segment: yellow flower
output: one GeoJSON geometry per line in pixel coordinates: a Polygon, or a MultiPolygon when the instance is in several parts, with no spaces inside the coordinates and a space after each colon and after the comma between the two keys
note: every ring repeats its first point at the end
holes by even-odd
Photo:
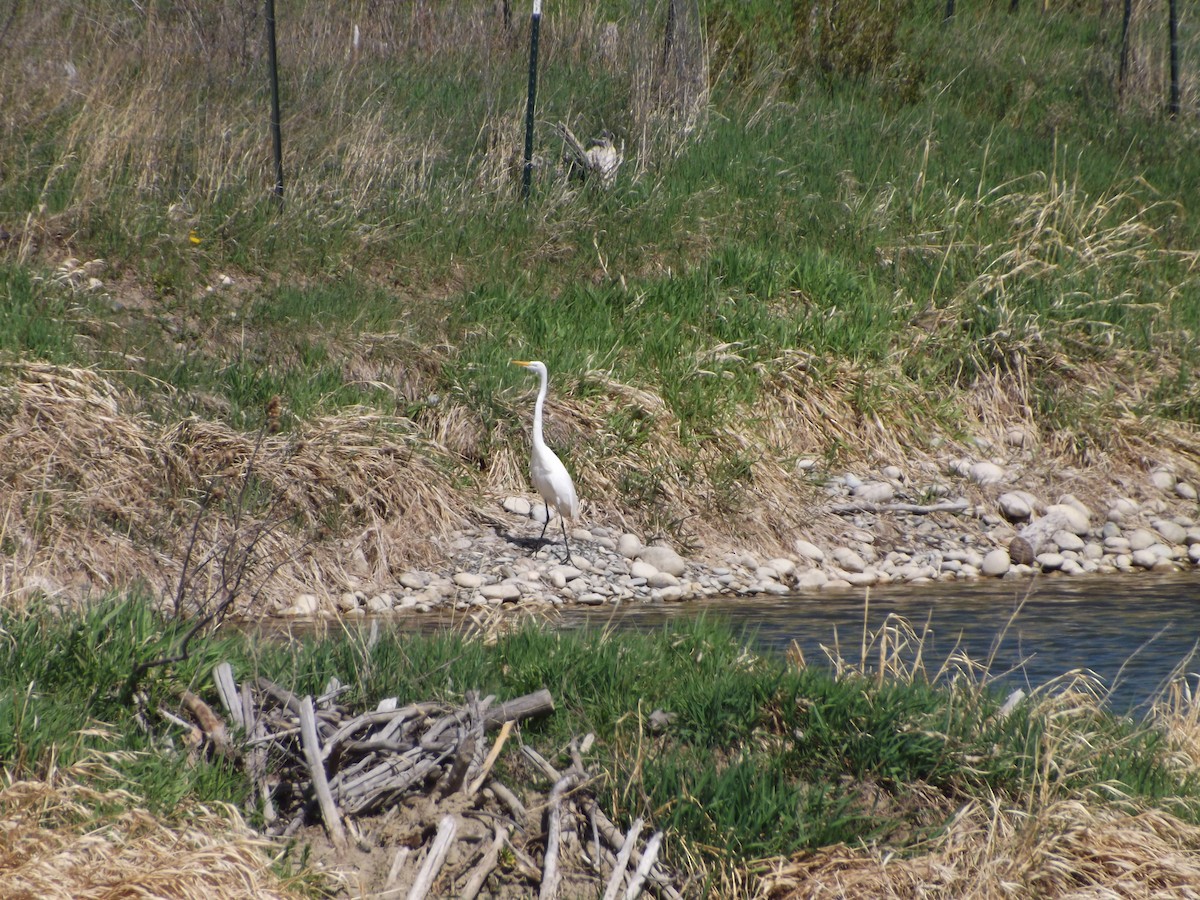
{"type": "Polygon", "coordinates": [[[194,229],[189,231],[189,241],[194,245],[198,245],[202,242],[202,238],[201,238],[194,229]]]}

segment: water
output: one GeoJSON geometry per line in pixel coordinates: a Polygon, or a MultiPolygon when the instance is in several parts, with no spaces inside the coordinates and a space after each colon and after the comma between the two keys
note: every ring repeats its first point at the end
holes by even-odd
{"type": "Polygon", "coordinates": [[[837,643],[845,660],[859,662],[865,611],[867,630],[877,630],[891,613],[905,617],[919,634],[928,626],[923,655],[926,669],[934,673],[953,651],[962,651],[977,663],[990,660],[989,673],[1003,689],[1033,689],[1074,670],[1086,670],[1098,676],[1109,696],[1109,708],[1120,713],[1142,710],[1182,664],[1185,672],[1200,672],[1200,658],[1187,661],[1200,639],[1200,578],[1191,574],[1167,577],[1129,575],[1115,578],[1041,578],[1026,582],[981,581],[912,587],[875,588],[868,592],[747,599],[722,599],[682,604],[629,606],[613,612],[611,608],[565,611],[561,621],[565,628],[611,623],[618,628],[654,628],[701,614],[725,620],[760,647],[784,650],[795,641],[811,665],[827,659],[821,647],[837,643]]]}

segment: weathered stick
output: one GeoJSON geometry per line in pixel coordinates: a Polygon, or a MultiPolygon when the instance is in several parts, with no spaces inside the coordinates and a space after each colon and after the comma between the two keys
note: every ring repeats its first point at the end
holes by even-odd
{"type": "Polygon", "coordinates": [[[539,900],[552,900],[556,897],[561,877],[558,870],[558,859],[561,834],[562,799],[564,794],[584,780],[585,776],[581,773],[572,771],[561,777],[554,785],[549,796],[547,820],[547,835],[544,855],[543,870],[539,900]]]}
{"type": "Polygon", "coordinates": [[[488,754],[479,772],[466,791],[467,797],[473,797],[478,791],[488,776],[513,728],[513,721],[506,721],[501,727],[501,731],[488,754]]]}
{"type": "Polygon", "coordinates": [[[660,848],[663,835],[662,831],[656,831],[648,842],[637,869],[625,893],[625,900],[635,900],[641,893],[643,885],[651,871],[660,848]]]}
{"type": "Polygon", "coordinates": [[[521,748],[526,757],[531,761],[552,781],[558,781],[562,776],[555,767],[551,764],[535,750],[532,746],[525,744],[521,748]]]}
{"type": "Polygon", "coordinates": [[[528,817],[527,810],[514,793],[499,781],[493,781],[489,788],[500,802],[508,809],[518,827],[523,829],[528,817]]]}
{"type": "Polygon", "coordinates": [[[460,900],[474,900],[485,883],[488,877],[498,864],[499,854],[508,836],[508,828],[504,826],[498,826],[495,831],[495,836],[492,844],[479,862],[471,871],[459,895],[460,900]]]}
{"type": "MultiPolygon", "coordinates": [[[[615,866],[607,883],[603,900],[614,900],[620,890],[631,855],[643,825],[643,818],[637,818],[631,825],[619,850],[615,866]]],[[[591,817],[594,825],[595,818],[591,817]]]]}
{"type": "Polygon", "coordinates": [[[449,796],[461,790],[465,785],[470,772],[477,766],[482,755],[485,741],[483,718],[483,707],[494,699],[490,697],[481,702],[475,692],[467,692],[467,721],[459,727],[452,763],[438,787],[441,796],[449,796]]]}
{"type": "Polygon", "coordinates": [[[450,846],[456,836],[457,826],[454,816],[446,815],[441,821],[428,853],[407,896],[408,900],[422,900],[429,892],[442,866],[450,846]]]}
{"type": "Polygon", "coordinates": [[[315,713],[312,698],[307,696],[300,703],[299,714],[303,747],[325,826],[338,850],[346,849],[347,840],[340,816],[330,791],[322,757],[320,743],[317,734],[315,713]]]}
{"type": "Polygon", "coordinates": [[[300,715],[301,701],[294,693],[261,676],[256,679],[256,684],[259,690],[273,697],[295,715],[300,715]]]}
{"type": "Polygon", "coordinates": [[[392,780],[382,780],[373,784],[370,790],[348,791],[343,793],[343,800],[347,805],[347,811],[354,815],[363,815],[379,806],[387,796],[403,792],[418,782],[423,780],[442,764],[444,757],[423,759],[392,780]]]}
{"type": "Polygon", "coordinates": [[[247,732],[249,731],[248,724],[244,717],[243,705],[231,664],[223,661],[214,668],[214,682],[219,696],[226,710],[233,722],[247,732]]]}
{"type": "MultiPolygon", "coordinates": [[[[277,815],[271,790],[267,783],[267,748],[263,746],[247,746],[245,766],[256,794],[261,797],[263,818],[266,825],[270,826],[276,821],[277,815]]],[[[249,683],[243,683],[239,692],[246,738],[258,738],[266,735],[266,729],[261,717],[256,712],[249,683]]]]}
{"type": "MultiPolygon", "coordinates": [[[[413,704],[399,709],[369,712],[356,717],[343,725],[326,740],[325,751],[327,756],[338,745],[363,729],[382,723],[389,723],[389,731],[402,726],[408,719],[426,715],[432,708],[437,709],[436,704],[413,704]]],[[[374,739],[389,739],[382,733],[374,736],[374,739]]]]}
{"type": "MultiPolygon", "coordinates": [[[[589,815],[593,814],[603,837],[615,848],[623,845],[624,835],[599,807],[593,798],[583,797],[580,804],[589,815]]],[[[664,895],[673,900],[682,900],[682,896],[673,885],[670,877],[659,867],[654,867],[648,872],[648,877],[664,895]]],[[[642,856],[635,847],[630,856],[631,860],[640,864],[642,856]]]]}
{"type": "Polygon", "coordinates": [[[385,885],[385,891],[391,889],[398,879],[410,852],[410,848],[406,846],[402,846],[397,851],[394,857],[385,885]]]}

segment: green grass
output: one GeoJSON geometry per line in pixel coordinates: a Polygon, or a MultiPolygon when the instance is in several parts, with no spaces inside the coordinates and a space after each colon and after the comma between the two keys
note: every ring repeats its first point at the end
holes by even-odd
{"type": "Polygon", "coordinates": [[[45,284],[45,276],[37,277],[28,268],[0,263],[0,350],[16,356],[27,356],[56,363],[70,362],[79,356],[72,319],[79,315],[79,308],[69,301],[66,291],[45,284]]]}
{"type": "Polygon", "coordinates": [[[151,710],[161,703],[175,706],[180,690],[197,687],[236,642],[217,640],[205,642],[188,662],[154,671],[142,684],[140,701],[136,707],[121,696],[135,662],[152,660],[171,652],[180,627],[163,622],[142,599],[104,601],[82,613],[61,615],[44,606],[25,613],[5,612],[0,618],[3,650],[0,654],[0,759],[11,777],[42,774],[49,762],[66,765],[87,757],[90,751],[130,750],[116,765],[120,778],[158,811],[169,812],[183,796],[239,803],[247,793],[241,779],[231,767],[217,762],[191,766],[181,765],[179,735],[157,725],[148,730],[138,716],[143,704],[151,710]]]}
{"type": "MultiPolygon", "coordinates": [[[[373,27],[412,52],[382,59],[368,52],[349,70],[319,3],[303,4],[280,19],[289,199],[280,213],[264,194],[261,124],[264,95],[244,14],[227,9],[205,21],[201,47],[180,42],[176,19],[143,20],[103,0],[93,0],[83,18],[63,9],[47,22],[78,44],[81,65],[97,65],[82,22],[101,21],[131,41],[95,79],[126,72],[103,97],[115,112],[98,122],[86,101],[39,82],[54,115],[35,118],[18,109],[7,129],[21,151],[0,177],[0,210],[11,224],[32,213],[68,223],[76,257],[103,257],[157,294],[147,319],[88,343],[73,342],[62,296],[30,284],[46,263],[8,263],[5,337],[16,352],[86,364],[105,349],[141,353],[148,373],[201,402],[171,401],[253,429],[256,409],[274,392],[301,418],[363,403],[393,411],[393,394],[368,387],[346,360],[362,333],[395,333],[449,349],[440,387],[468,399],[484,431],[507,408],[511,355],[543,357],[568,385],[586,391],[585,371],[598,368],[661,393],[687,436],[711,434],[757,396],[774,360],[792,348],[870,371],[886,358],[907,378],[894,386],[913,403],[965,388],[973,376],[995,370],[1029,372],[1034,396],[1060,396],[1065,386],[1050,363],[1082,346],[1099,365],[1129,353],[1169,353],[1170,361],[1144,412],[1195,423],[1195,404],[1174,394],[1200,327],[1200,291],[1194,266],[1174,254],[1198,245],[1190,188],[1200,177],[1195,129],[1154,116],[1151,105],[1116,102],[1114,29],[1095,5],[1044,15],[987,5],[961,10],[951,24],[936,9],[898,0],[869,11],[870,26],[839,47],[827,38],[868,8],[863,4],[715,4],[706,9],[713,81],[711,109],[691,139],[675,142],[657,119],[637,120],[639,37],[662,22],[633,17],[623,8],[557,11],[547,20],[539,121],[568,121],[583,137],[609,127],[631,158],[611,193],[569,186],[541,169],[528,207],[515,200],[512,162],[520,147],[525,58],[522,34],[499,35],[482,26],[439,46],[441,8],[427,21],[382,19],[373,27]],[[1013,274],[1002,294],[979,289],[979,279],[1016,266],[1008,253],[1024,239],[1014,217],[1050,185],[1068,186],[1076,199],[1051,223],[1063,236],[1039,270],[1013,274]],[[1131,215],[1145,227],[1138,243],[1095,264],[1071,252],[1131,215]],[[178,127],[151,129],[137,117],[137,92],[156,77],[178,127]],[[255,283],[232,310],[221,296],[199,302],[204,287],[226,272],[255,283]],[[629,59],[606,62],[591,41],[609,19],[628,40],[629,59]],[[192,348],[183,362],[159,351],[163,319],[183,319],[172,336],[192,348]],[[1122,192],[1130,196],[1075,235],[1071,221],[1122,192]],[[294,36],[312,19],[323,38],[302,46],[294,36]],[[635,180],[632,155],[648,133],[643,174],[635,180]],[[930,335],[921,313],[949,310],[930,335]],[[187,114],[199,92],[207,98],[207,116],[187,114]],[[86,147],[77,138],[85,118],[97,133],[86,147]]],[[[553,163],[559,144],[543,124],[537,151],[553,163]]]]}
{"type": "MultiPolygon", "coordinates": [[[[352,688],[344,702],[363,709],[390,695],[404,702],[436,698],[459,702],[470,689],[505,699],[547,687],[556,699],[554,715],[522,726],[523,738],[555,760],[572,738],[591,731],[598,739],[590,763],[607,776],[597,785],[606,804],[623,822],[641,814],[670,829],[673,846],[699,848],[712,862],[744,861],[840,842],[890,841],[898,850],[938,829],[953,810],[971,797],[1008,797],[1013,804],[1042,790],[1125,794],[1134,802],[1165,805],[1194,821],[1200,789],[1192,776],[1181,776],[1160,731],[1094,710],[1064,726],[1026,707],[1003,720],[995,716],[998,699],[962,683],[957,689],[850,675],[838,680],[822,668],[795,669],[776,656],[759,656],[719,623],[701,620],[653,633],[549,632],[528,627],[491,644],[445,632],[426,636],[384,632],[373,645],[357,632],[284,642],[227,632],[223,638],[197,643],[194,657],[174,666],[151,669],[140,686],[146,710],[140,724],[120,695],[133,662],[159,657],[170,646],[175,626],[158,618],[141,599],[101,602],[84,613],[4,612],[0,680],[0,758],[13,776],[38,771],[52,759],[65,765],[94,747],[136,751],[118,764],[118,773],[167,811],[179,799],[242,801],[246,789],[240,776],[223,762],[178,765],[179,735],[154,709],[178,707],[178,692],[189,687],[216,703],[210,672],[217,661],[230,660],[239,679],[261,674],[302,693],[317,693],[334,676],[352,688]],[[660,708],[673,720],[664,734],[651,733],[646,719],[660,708]],[[1050,784],[1042,768],[1049,758],[1057,774],[1050,784]],[[922,803],[908,800],[914,785],[920,785],[922,803]]],[[[505,754],[501,765],[521,767],[520,755],[505,754]]]]}

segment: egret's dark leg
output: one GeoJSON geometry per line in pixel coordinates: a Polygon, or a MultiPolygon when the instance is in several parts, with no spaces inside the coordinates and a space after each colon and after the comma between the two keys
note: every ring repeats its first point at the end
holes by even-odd
{"type": "Polygon", "coordinates": [[[544,540],[546,531],[550,520],[548,502],[545,507],[546,512],[545,519],[542,531],[539,537],[539,550],[541,545],[544,540]]]}
{"type": "Polygon", "coordinates": [[[560,518],[564,539],[564,545],[566,553],[564,560],[565,564],[570,565],[572,560],[570,552],[568,539],[565,524],[565,519],[560,518]]]}

